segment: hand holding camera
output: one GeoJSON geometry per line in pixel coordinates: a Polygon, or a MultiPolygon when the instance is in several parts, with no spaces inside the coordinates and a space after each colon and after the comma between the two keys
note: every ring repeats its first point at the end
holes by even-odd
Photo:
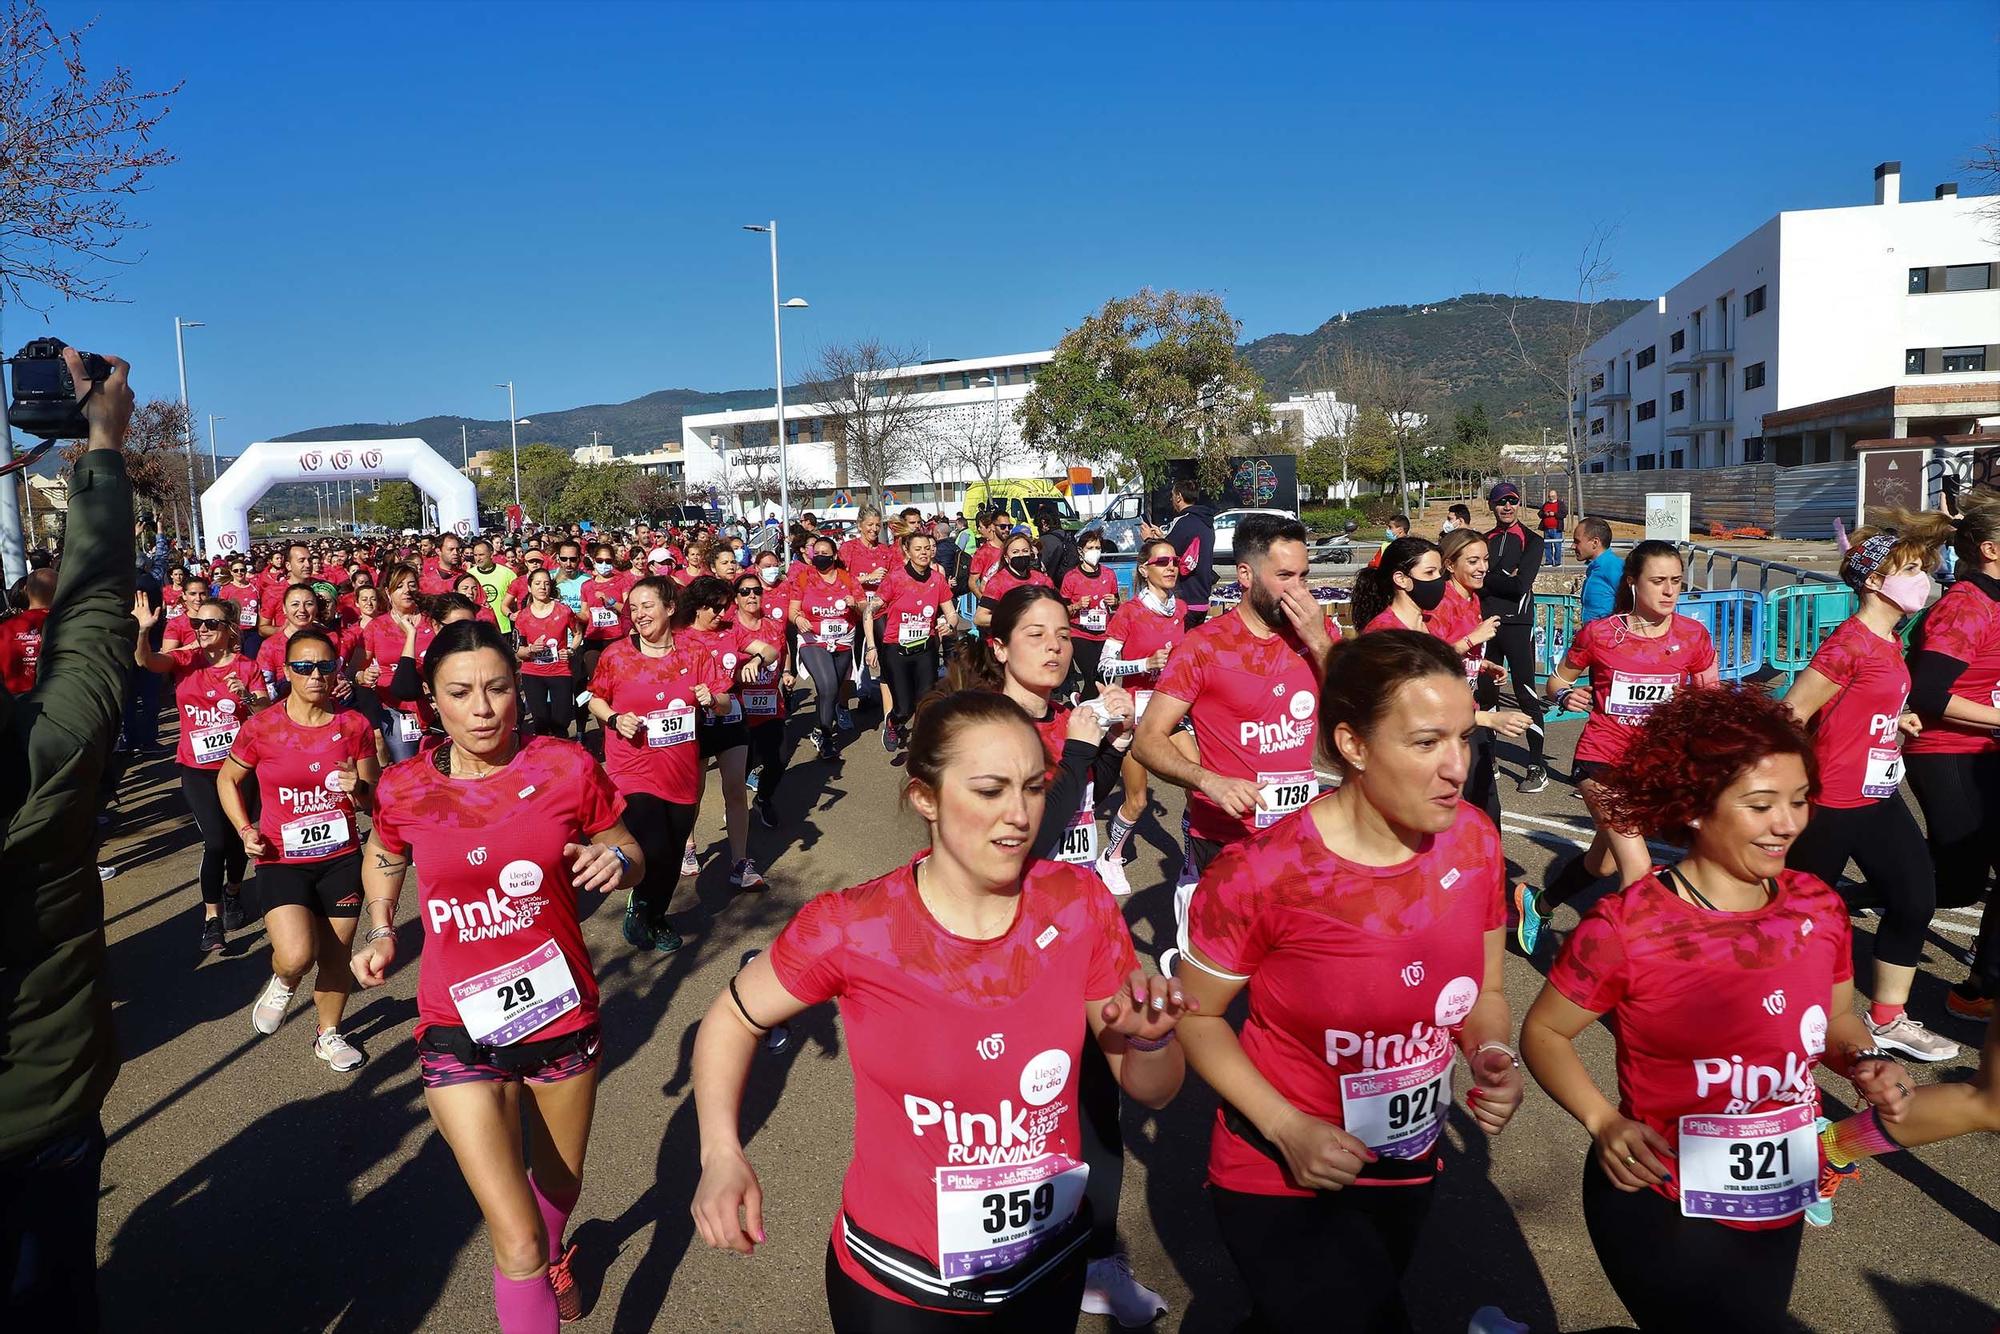
{"type": "Polygon", "coordinates": [[[122,448],[135,403],[129,384],[129,363],[120,358],[80,352],[55,337],[30,340],[10,362],[13,369],[13,393],[7,409],[11,425],[44,440],[87,439],[91,448],[122,448]]]}

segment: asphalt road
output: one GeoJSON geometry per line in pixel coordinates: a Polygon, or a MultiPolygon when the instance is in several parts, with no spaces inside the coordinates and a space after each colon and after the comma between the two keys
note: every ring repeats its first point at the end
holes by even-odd
{"type": "MultiPolygon", "coordinates": [[[[311,1007],[299,1002],[277,1036],[255,1036],[247,1012],[269,966],[261,929],[241,931],[219,957],[199,955],[195,838],[167,756],[146,758],[127,776],[103,854],[121,873],[106,886],[109,957],[125,1066],[104,1113],[110,1138],[100,1233],[106,1328],[113,1331],[491,1331],[491,1256],[476,1209],[422,1106],[410,1034],[416,967],[353,1003],[347,1031],[371,1058],[355,1075],[336,1075],[311,1056],[311,1007]]],[[[589,1311],[579,1330],[823,1330],[822,1258],[850,1145],[851,1081],[833,1008],[807,1014],[783,1053],[759,1053],[745,1105],[749,1151],[765,1183],[768,1242],[752,1259],[706,1251],[694,1238],[687,1207],[699,1172],[689,1070],[694,1026],[746,949],[764,945],[808,897],[883,873],[919,846],[921,827],[896,801],[899,779],[869,731],[839,768],[800,758],[784,786],[781,830],[752,829],[752,849],[772,877],[768,893],[735,896],[726,883],[719,796],[712,779],[699,832],[708,852],[700,879],[675,899],[686,949],[638,959],[620,940],[615,905],[598,905],[584,927],[602,982],[606,1055],[585,1190],[574,1226],[589,1311]]],[[[1578,1183],[1586,1141],[1577,1125],[1534,1087],[1505,1135],[1488,1142],[1455,1110],[1438,1199],[1407,1287],[1420,1331],[1460,1331],[1478,1306],[1494,1302],[1538,1331],[1621,1325],[1625,1315],[1603,1279],[1582,1227],[1578,1183]]],[[[1793,1311],[1813,1331],[1993,1331],[2000,1312],[2000,1157],[1991,1138],[1945,1144],[1870,1165],[1840,1196],[1835,1227],[1807,1232],[1793,1311]]],[[[1213,1097],[1192,1075],[1179,1100],[1159,1115],[1127,1109],[1128,1164],[1121,1221],[1136,1272],[1172,1302],[1160,1329],[1229,1330],[1246,1310],[1246,1296],[1218,1238],[1201,1186],[1213,1097]]],[[[1143,955],[1167,942],[1181,796],[1170,789],[1137,835],[1128,918],[1143,955]]],[[[1583,808],[1563,782],[1532,798],[1513,794],[1514,759],[1506,754],[1506,847],[1532,879],[1586,831],[1583,808]]],[[[1942,988],[1965,970],[1939,943],[1969,944],[1974,918],[1944,914],[1913,1002],[1917,1014],[1970,1046],[1958,1063],[1920,1070],[1922,1081],[1966,1077],[1979,1033],[1942,1015],[1942,988]]],[[[1536,963],[1509,955],[1506,986],[1518,1019],[1541,985],[1536,963]]],[[[1609,1090],[1611,1043],[1602,1030],[1585,1035],[1585,1059],[1609,1090]]],[[[1565,770],[1575,723],[1553,729],[1551,750],[1565,770]]],[[[1833,1108],[1853,1105],[1844,1081],[1822,1079],[1833,1108]]]]}

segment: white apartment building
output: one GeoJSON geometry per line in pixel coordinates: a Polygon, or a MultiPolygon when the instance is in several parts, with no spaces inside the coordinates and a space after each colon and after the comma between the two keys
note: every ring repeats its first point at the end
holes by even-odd
{"type": "Polygon", "coordinates": [[[1994,198],[1961,198],[1954,184],[1939,185],[1930,200],[1902,201],[1900,163],[1875,168],[1875,201],[1870,205],[1781,212],[1591,345],[1579,367],[1586,389],[1575,404],[1590,472],[1707,467],[1766,462],[1787,466],[1852,459],[1854,440],[1968,432],[1977,419],[2000,413],[2000,263],[1994,198]]]}
{"type": "MultiPolygon", "coordinates": [[[[1054,358],[1053,349],[1000,356],[930,362],[883,371],[874,377],[911,391],[920,429],[936,442],[965,437],[992,442],[1001,460],[994,477],[1058,475],[1040,453],[1023,445],[1014,414],[1042,366],[1054,358]]],[[[687,486],[747,497],[762,489],[775,490],[777,477],[770,449],[775,406],[684,416],[681,453],[687,486]]],[[[826,506],[839,490],[828,405],[786,402],[785,411],[786,451],[790,474],[806,490],[793,489],[794,507],[826,506]]],[[[978,473],[959,462],[946,462],[934,479],[916,455],[937,455],[938,451],[919,449],[887,485],[897,504],[954,509],[978,473]]]]}

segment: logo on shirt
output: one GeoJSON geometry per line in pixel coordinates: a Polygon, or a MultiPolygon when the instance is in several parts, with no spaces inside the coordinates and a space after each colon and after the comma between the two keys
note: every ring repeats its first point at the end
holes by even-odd
{"type": "Polygon", "coordinates": [[[1775,1017],[1783,1014],[1786,1007],[1786,999],[1783,989],[1774,991],[1762,999],[1760,1003],[1763,1009],[1770,1015],[1775,1017]]]}
{"type": "MultiPolygon", "coordinates": [[[[941,1130],[947,1143],[946,1162],[953,1165],[981,1165],[1029,1162],[1048,1151],[1048,1142],[1059,1126],[1068,1103],[1059,1099],[1070,1079],[1071,1056],[1061,1049],[1049,1049],[1032,1058],[1023,1069],[1019,1085],[1024,1104],[1016,1105],[1010,1097],[1001,1099],[996,1110],[968,1112],[949,1099],[933,1099],[905,1093],[902,1104],[914,1135],[921,1138],[932,1130],[941,1130]]],[[[982,1058],[985,1044],[998,1040],[998,1034],[980,1040],[982,1058]]]]}
{"type": "Polygon", "coordinates": [[[982,1060],[992,1061],[1005,1053],[1005,1043],[1003,1034],[996,1033],[977,1040],[975,1045],[976,1051],[982,1060]]]}
{"type": "Polygon", "coordinates": [[[1288,710],[1292,718],[1302,722],[1311,717],[1315,709],[1316,700],[1312,692],[1302,692],[1292,696],[1288,706],[1288,710]]]}
{"type": "Polygon", "coordinates": [[[486,847],[480,846],[472,849],[465,855],[469,865],[476,866],[484,865],[488,858],[488,851],[486,847]]]}
{"type": "Polygon", "coordinates": [[[1425,970],[1422,960],[1417,960],[1407,965],[1400,971],[1399,976],[1405,987],[1414,987],[1422,981],[1425,975],[1425,970]]]}

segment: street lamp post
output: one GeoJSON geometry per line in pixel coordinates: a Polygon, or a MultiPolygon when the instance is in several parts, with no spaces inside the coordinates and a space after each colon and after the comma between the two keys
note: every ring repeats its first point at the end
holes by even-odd
{"type": "Polygon", "coordinates": [[[510,434],[512,450],[513,480],[513,496],[515,505],[519,506],[521,499],[518,449],[518,423],[515,401],[514,383],[510,381],[493,386],[506,389],[509,403],[510,434]]]}
{"type": "Polygon", "coordinates": [[[768,234],[771,260],[776,412],[774,427],[777,442],[780,477],[781,526],[788,530],[790,520],[788,451],[784,419],[781,313],[783,309],[803,309],[808,307],[806,300],[795,298],[781,302],[779,292],[778,225],[775,219],[764,225],[744,225],[743,230],[768,234]]]}
{"type": "Polygon", "coordinates": [[[188,458],[188,483],[190,495],[190,534],[195,551],[200,554],[202,545],[195,480],[194,454],[195,446],[187,386],[184,340],[184,330],[204,327],[202,322],[184,321],[176,315],[175,324],[181,405],[183,409],[184,443],[188,458]]]}
{"type": "Polygon", "coordinates": [[[211,484],[219,475],[219,466],[216,439],[216,422],[227,419],[224,415],[208,414],[211,463],[211,484]]]}

